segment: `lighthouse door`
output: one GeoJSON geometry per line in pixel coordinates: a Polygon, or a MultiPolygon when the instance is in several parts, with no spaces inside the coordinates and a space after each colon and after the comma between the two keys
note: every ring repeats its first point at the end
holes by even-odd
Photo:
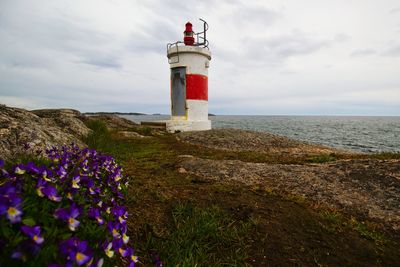
{"type": "Polygon", "coordinates": [[[186,95],[186,82],[185,78],[186,72],[186,67],[179,67],[175,68],[171,68],[171,87],[172,93],[171,91],[172,112],[172,116],[186,116],[186,109],[185,105],[186,95]]]}

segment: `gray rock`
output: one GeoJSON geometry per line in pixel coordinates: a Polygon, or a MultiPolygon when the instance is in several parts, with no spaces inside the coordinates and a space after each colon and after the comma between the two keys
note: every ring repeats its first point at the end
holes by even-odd
{"type": "Polygon", "coordinates": [[[84,116],[79,113],[79,111],[69,109],[49,110],[42,110],[28,111],[24,109],[9,107],[0,104],[0,158],[7,159],[11,159],[15,156],[21,153],[34,152],[56,145],[60,145],[69,144],[73,142],[79,145],[84,145],[80,138],[86,136],[91,130],[84,125],[84,116]]]}
{"type": "Polygon", "coordinates": [[[86,136],[92,131],[88,128],[87,128],[83,121],[85,121],[86,117],[76,110],[70,109],[43,109],[39,110],[32,110],[31,112],[40,117],[50,125],[55,125],[62,128],[65,131],[77,137],[86,136]]]}
{"type": "Polygon", "coordinates": [[[253,151],[272,154],[276,154],[305,155],[305,154],[312,155],[335,153],[349,153],[346,151],[317,145],[291,139],[286,137],[264,132],[259,132],[236,129],[211,129],[213,130],[194,132],[182,132],[177,134],[176,136],[178,140],[210,148],[231,151],[253,151]]]}

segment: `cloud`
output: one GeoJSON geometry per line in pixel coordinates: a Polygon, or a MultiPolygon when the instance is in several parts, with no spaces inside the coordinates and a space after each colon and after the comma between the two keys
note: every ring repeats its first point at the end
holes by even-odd
{"type": "Polygon", "coordinates": [[[366,49],[359,49],[353,50],[350,56],[353,57],[357,57],[368,56],[377,54],[377,51],[373,49],[368,48],[366,49]]]}
{"type": "Polygon", "coordinates": [[[241,40],[243,47],[241,59],[251,65],[262,65],[274,67],[278,65],[284,64],[287,59],[298,56],[304,56],[315,52],[321,49],[329,46],[331,42],[326,40],[322,40],[316,37],[307,34],[299,30],[293,30],[288,34],[271,36],[263,38],[251,37],[246,37],[241,40]]]}
{"type": "Polygon", "coordinates": [[[324,40],[319,40],[308,35],[300,31],[296,30],[289,35],[274,36],[265,40],[262,44],[266,51],[284,57],[284,58],[297,55],[304,55],[312,53],[320,49],[329,45],[329,42],[324,40]]]}
{"type": "Polygon", "coordinates": [[[390,14],[395,14],[400,13],[400,7],[396,8],[392,8],[394,9],[390,10],[390,14]]]}
{"type": "Polygon", "coordinates": [[[389,57],[400,57],[400,44],[397,44],[393,45],[384,51],[382,52],[382,56],[389,57]]]}
{"type": "Polygon", "coordinates": [[[264,30],[275,22],[279,19],[282,18],[282,14],[278,12],[268,8],[261,6],[246,6],[244,3],[239,5],[235,5],[235,7],[230,15],[232,18],[236,26],[241,28],[246,27],[257,28],[254,30],[264,30]]]}
{"type": "Polygon", "coordinates": [[[340,34],[336,34],[334,38],[334,42],[335,41],[339,43],[350,41],[353,38],[349,35],[344,33],[338,33],[340,34]]]}
{"type": "Polygon", "coordinates": [[[118,58],[109,57],[100,55],[98,55],[91,58],[89,58],[79,61],[78,62],[94,66],[100,68],[104,68],[119,69],[123,66],[118,62],[118,58]]]}

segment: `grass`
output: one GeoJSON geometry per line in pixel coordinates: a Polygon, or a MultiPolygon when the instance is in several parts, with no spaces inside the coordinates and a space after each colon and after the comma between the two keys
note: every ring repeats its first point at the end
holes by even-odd
{"type": "Polygon", "coordinates": [[[376,243],[380,245],[384,244],[388,242],[388,240],[386,236],[379,232],[374,229],[375,227],[371,223],[365,222],[361,222],[355,219],[356,218],[351,218],[349,225],[362,236],[367,239],[372,240],[376,243]]]}
{"type": "Polygon", "coordinates": [[[387,159],[400,159],[400,152],[380,152],[382,153],[377,153],[372,155],[373,158],[384,160],[387,159]]]}
{"type": "MultiPolygon", "coordinates": [[[[112,155],[127,169],[134,173],[135,178],[132,182],[133,187],[127,197],[128,205],[149,205],[155,209],[141,210],[141,216],[146,218],[163,216],[169,218],[163,226],[160,234],[153,229],[155,223],[142,219],[136,222],[135,229],[141,234],[140,241],[136,246],[142,254],[142,263],[147,266],[153,261],[152,254],[155,250],[159,254],[164,266],[245,266],[248,255],[246,239],[255,224],[254,220],[236,220],[222,208],[216,205],[209,207],[196,206],[192,203],[181,203],[177,204],[160,190],[160,183],[163,188],[174,187],[191,181],[182,179],[175,171],[170,164],[176,159],[177,151],[173,150],[169,142],[172,140],[170,136],[129,140],[119,136],[117,132],[109,131],[104,122],[93,120],[87,123],[92,132],[85,140],[89,147],[95,148],[99,151],[112,155]],[[156,210],[155,206],[162,206],[165,213],[161,214],[156,210]],[[146,183],[146,189],[139,188],[141,183],[146,183]],[[152,182],[155,177],[158,178],[152,182]]],[[[148,131],[143,130],[142,134],[148,131]]]]}
{"type": "Polygon", "coordinates": [[[237,221],[228,213],[217,206],[202,208],[190,203],[179,203],[173,207],[171,212],[172,230],[169,234],[161,237],[150,235],[147,243],[149,250],[154,249],[159,252],[165,266],[180,266],[184,267],[195,266],[245,266],[248,257],[246,249],[246,238],[252,230],[255,223],[253,220],[243,221],[237,221]]]}
{"type": "Polygon", "coordinates": [[[377,244],[380,245],[384,244],[388,241],[386,237],[375,229],[374,225],[370,223],[362,222],[359,221],[353,217],[349,219],[346,218],[341,214],[335,211],[324,210],[320,212],[321,217],[327,222],[326,228],[329,232],[333,233],[337,233],[342,232],[346,229],[350,229],[355,231],[363,237],[373,241],[377,244]]]}
{"type": "Polygon", "coordinates": [[[96,149],[98,149],[105,146],[110,140],[111,142],[110,134],[105,123],[105,122],[98,120],[90,120],[86,122],[87,126],[93,131],[85,137],[84,136],[83,140],[89,147],[96,149]]]}
{"type": "Polygon", "coordinates": [[[131,130],[139,134],[146,136],[151,136],[152,134],[152,129],[149,127],[137,127],[131,130]]]}
{"type": "Polygon", "coordinates": [[[324,163],[334,161],[338,159],[338,158],[335,154],[331,153],[333,154],[323,154],[311,157],[307,159],[307,162],[314,163],[324,163]]]}

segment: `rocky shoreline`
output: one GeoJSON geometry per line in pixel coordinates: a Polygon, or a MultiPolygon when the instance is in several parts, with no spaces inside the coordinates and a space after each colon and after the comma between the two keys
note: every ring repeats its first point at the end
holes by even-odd
{"type": "Polygon", "coordinates": [[[212,180],[226,183],[237,182],[282,195],[295,195],[317,205],[322,205],[343,212],[361,219],[375,222],[392,231],[400,233],[400,159],[390,159],[382,160],[368,157],[368,155],[316,145],[310,144],[271,134],[232,129],[218,129],[199,133],[181,133],[177,135],[180,140],[214,149],[220,149],[239,152],[248,151],[260,152],[279,157],[311,157],[317,155],[334,155],[342,159],[319,164],[304,162],[300,164],[259,163],[236,160],[212,160],[189,156],[181,158],[180,167],[187,172],[198,176],[200,180],[208,181],[212,180]]]}
{"type": "MultiPolygon", "coordinates": [[[[375,222],[395,232],[400,233],[400,159],[395,159],[357,158],[355,153],[307,143],[272,134],[232,129],[216,129],[211,131],[180,133],[175,135],[178,141],[206,148],[237,153],[244,152],[272,155],[279,159],[285,157],[301,158],[322,155],[341,155],[341,159],[319,164],[304,162],[300,164],[288,164],[261,162],[246,162],[241,160],[209,159],[189,155],[180,157],[178,168],[183,172],[197,176],[199,180],[229,183],[240,183],[247,186],[252,186],[280,194],[294,194],[318,205],[321,204],[357,217],[375,222]]],[[[7,159],[24,152],[27,145],[34,151],[54,145],[70,144],[72,142],[85,146],[81,139],[92,131],[84,124],[89,119],[101,119],[111,128],[120,131],[125,138],[141,138],[142,135],[125,130],[138,126],[127,120],[114,116],[105,115],[87,118],[78,111],[69,109],[50,109],[29,111],[22,109],[0,106],[0,158],[7,159]]]]}
{"type": "Polygon", "coordinates": [[[364,220],[369,220],[383,225],[388,228],[397,232],[400,231],[400,160],[378,160],[374,159],[362,160],[341,160],[333,163],[296,165],[292,164],[276,164],[254,163],[227,160],[219,161],[189,157],[185,157],[181,163],[181,168],[188,172],[197,176],[204,181],[212,180],[229,183],[237,182],[256,187],[262,190],[284,195],[296,195],[303,198],[309,202],[317,203],[348,214],[364,220]]]}

